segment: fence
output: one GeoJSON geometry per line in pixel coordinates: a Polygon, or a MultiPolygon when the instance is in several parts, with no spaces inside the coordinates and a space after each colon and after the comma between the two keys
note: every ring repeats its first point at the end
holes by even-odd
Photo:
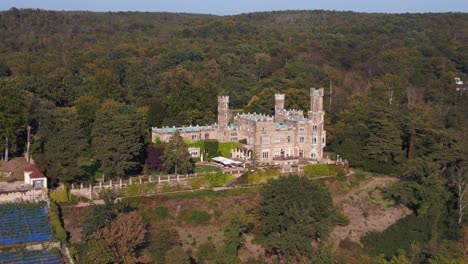
{"type": "MultiPolygon", "coordinates": [[[[79,189],[88,189],[117,188],[121,188],[125,187],[129,185],[137,184],[152,183],[161,184],[173,182],[185,181],[190,179],[204,177],[207,175],[215,174],[219,172],[213,171],[214,172],[206,173],[183,174],[171,175],[161,175],[155,176],[151,175],[147,175],[136,177],[131,177],[128,179],[110,180],[110,181],[94,183],[92,184],[82,183],[78,185],[72,183],[72,190],[79,189]]],[[[242,172],[241,170],[237,170],[228,172],[228,173],[233,174],[238,174],[242,172]]]]}

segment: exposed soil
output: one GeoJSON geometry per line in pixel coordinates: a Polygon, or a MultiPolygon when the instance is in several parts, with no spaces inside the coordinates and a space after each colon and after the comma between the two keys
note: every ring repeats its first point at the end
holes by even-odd
{"type": "Polygon", "coordinates": [[[81,233],[83,222],[83,218],[86,213],[92,207],[78,207],[69,206],[65,207],[61,207],[62,217],[64,224],[65,229],[69,232],[70,240],[71,243],[77,243],[81,242],[81,233]]]}
{"type": "Polygon", "coordinates": [[[3,180],[9,180],[7,181],[14,180],[23,181],[24,179],[24,171],[30,166],[30,162],[29,164],[24,157],[17,157],[7,161],[9,162],[0,161],[0,179],[3,180]],[[8,175],[6,174],[11,175],[8,177],[1,177],[4,175],[8,175]]]}
{"type": "Polygon", "coordinates": [[[386,177],[373,178],[364,185],[352,190],[346,194],[334,197],[334,205],[342,211],[351,222],[345,226],[338,226],[334,228],[330,235],[331,240],[336,248],[342,240],[348,239],[361,245],[360,239],[370,232],[382,232],[400,219],[407,216],[411,213],[408,208],[400,206],[395,206],[389,202],[383,199],[379,190],[379,186],[384,186],[398,181],[398,178],[386,177]]]}

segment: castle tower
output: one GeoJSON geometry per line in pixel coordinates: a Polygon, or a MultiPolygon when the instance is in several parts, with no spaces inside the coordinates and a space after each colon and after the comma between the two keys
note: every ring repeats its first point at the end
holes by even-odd
{"type": "Polygon", "coordinates": [[[284,119],[283,115],[282,117],[281,114],[282,110],[284,110],[285,96],[284,94],[275,94],[275,121],[278,122],[282,122],[284,119]]]}
{"type": "Polygon", "coordinates": [[[312,88],[311,87],[310,92],[311,108],[309,112],[308,122],[311,135],[312,133],[311,142],[310,158],[320,160],[323,158],[323,149],[326,144],[326,132],[324,129],[324,117],[325,113],[323,107],[323,103],[324,89],[322,88],[318,89],[312,88]]]}
{"type": "Polygon", "coordinates": [[[323,111],[323,101],[324,89],[322,88],[319,89],[311,88],[310,91],[311,106],[311,110],[312,112],[323,111]]]}
{"type": "Polygon", "coordinates": [[[229,118],[230,120],[229,109],[229,96],[218,96],[218,139],[220,142],[224,142],[228,141],[229,136],[228,132],[229,118]]]}

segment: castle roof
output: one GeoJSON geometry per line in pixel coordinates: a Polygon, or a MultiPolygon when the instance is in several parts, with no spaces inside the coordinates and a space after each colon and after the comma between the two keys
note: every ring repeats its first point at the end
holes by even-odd
{"type": "Polygon", "coordinates": [[[171,134],[175,132],[176,131],[187,133],[193,132],[197,132],[213,130],[215,126],[211,125],[209,126],[191,126],[185,127],[187,126],[177,127],[164,127],[160,128],[154,127],[152,128],[153,132],[162,133],[167,133],[171,134]]]}
{"type": "Polygon", "coordinates": [[[239,114],[235,117],[238,117],[242,119],[245,119],[253,121],[273,121],[273,117],[268,115],[263,114],[251,113],[241,113],[243,114],[239,114]]]}
{"type": "Polygon", "coordinates": [[[289,129],[293,127],[289,124],[284,122],[274,122],[274,128],[277,129],[289,129]]]}

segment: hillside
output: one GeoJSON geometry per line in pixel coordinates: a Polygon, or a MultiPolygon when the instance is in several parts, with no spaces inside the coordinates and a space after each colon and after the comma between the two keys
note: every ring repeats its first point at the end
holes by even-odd
{"type": "MultiPolygon", "coordinates": [[[[160,166],[163,146],[150,143],[148,132],[151,126],[200,125],[216,123],[217,95],[230,95],[230,108],[242,111],[274,113],[274,94],[280,92],[286,95],[285,108],[306,109],[310,105],[309,91],[311,87],[325,87],[324,106],[326,110],[327,151],[333,160],[338,156],[349,161],[352,170],[383,174],[400,179],[378,191],[380,197],[409,209],[410,216],[397,220],[409,213],[405,211],[375,228],[371,227],[382,214],[364,211],[373,206],[370,190],[345,198],[343,213],[356,217],[343,232],[358,231],[342,243],[352,252],[362,244],[364,253],[374,259],[385,253],[379,263],[445,263],[443,259],[460,259],[466,256],[458,248],[466,235],[468,131],[468,90],[456,90],[455,77],[468,82],[468,13],[416,14],[376,14],[324,11],[289,11],[254,13],[231,16],[135,12],[101,13],[11,9],[0,13],[0,135],[3,156],[5,148],[12,158],[22,156],[26,148],[26,126],[32,126],[32,154],[37,164],[54,185],[95,181],[97,175],[117,179],[148,172],[146,160],[152,154],[160,166]],[[360,219],[372,228],[360,225],[360,219]],[[377,231],[363,236],[368,231],[377,231]]],[[[137,212],[122,215],[112,229],[130,219],[140,224],[137,212]]],[[[175,204],[168,204],[170,220],[178,224],[175,204]]],[[[331,247],[320,246],[316,257],[327,256],[331,247]]],[[[103,237],[112,228],[101,226],[101,230],[90,230],[103,237]]],[[[338,181],[353,185],[346,176],[336,173],[338,181]]],[[[125,210],[108,207],[114,220],[118,214],[111,210],[125,210]]],[[[194,243],[184,230],[185,243],[194,243]]],[[[195,217],[207,217],[204,213],[196,212],[195,217]]],[[[208,210],[210,205],[204,202],[201,206],[208,210]]],[[[271,246],[272,254],[281,257],[271,246]]],[[[245,243],[255,244],[250,237],[245,243]]],[[[100,244],[93,245],[92,249],[99,249],[100,244]]]]}

